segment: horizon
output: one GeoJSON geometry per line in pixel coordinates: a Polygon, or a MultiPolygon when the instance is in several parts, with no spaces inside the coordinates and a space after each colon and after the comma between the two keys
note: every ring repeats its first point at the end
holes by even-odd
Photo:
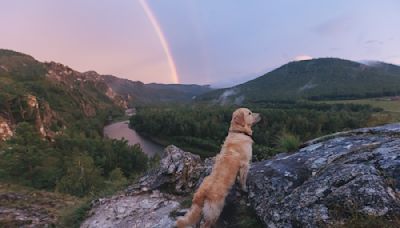
{"type": "MultiPolygon", "coordinates": [[[[298,62],[314,60],[323,59],[334,59],[350,61],[358,63],[365,65],[370,65],[375,63],[379,63],[395,65],[400,67],[400,64],[390,63],[378,60],[362,60],[356,61],[345,59],[338,57],[334,57],[331,56],[327,57],[305,58],[306,59],[301,58],[295,59],[278,66],[270,69],[264,72],[265,73],[255,74],[251,76],[247,76],[246,78],[240,77],[231,79],[230,83],[226,83],[223,81],[218,82],[214,84],[210,84],[188,83],[173,83],[147,82],[121,77],[117,75],[107,74],[101,74],[95,70],[77,71],[83,73],[92,71],[100,75],[108,75],[116,77],[122,79],[128,79],[126,80],[141,82],[145,84],[152,84],[175,85],[190,85],[209,86],[214,89],[221,89],[233,87],[252,80],[265,75],[278,69],[287,64],[294,62],[298,62]]],[[[37,60],[39,60],[28,53],[25,53],[15,50],[0,48],[0,50],[6,50],[15,52],[27,55],[37,60]]],[[[65,65],[73,70],[77,70],[72,67],[63,63],[56,62],[54,63],[65,65]]],[[[43,61],[44,63],[49,62],[55,62],[50,60],[51,61],[43,61]]]]}
{"type": "Polygon", "coordinates": [[[32,1],[23,3],[19,1],[5,3],[0,11],[2,16],[1,24],[4,32],[0,39],[1,48],[9,49],[27,54],[41,61],[56,61],[82,72],[93,70],[101,74],[108,74],[134,81],[141,81],[145,83],[186,84],[196,84],[226,87],[253,79],[291,61],[315,58],[332,57],[360,62],[368,60],[377,61],[400,65],[400,31],[393,29],[400,26],[400,16],[396,13],[400,8],[400,3],[395,1],[338,1],[334,3],[324,3],[314,0],[306,3],[292,2],[266,2],[262,1],[248,2],[181,1],[177,0],[165,2],[153,0],[121,1],[116,2],[96,1],[47,1],[38,2],[32,1]]]}

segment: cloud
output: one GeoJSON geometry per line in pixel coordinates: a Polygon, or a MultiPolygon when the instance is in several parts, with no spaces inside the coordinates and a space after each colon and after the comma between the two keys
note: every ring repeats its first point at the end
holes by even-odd
{"type": "Polygon", "coordinates": [[[372,45],[374,44],[378,45],[382,45],[384,43],[382,41],[378,40],[369,40],[365,41],[365,44],[372,45]]]}
{"type": "Polygon", "coordinates": [[[399,65],[400,67],[400,57],[396,57],[394,58],[388,59],[387,62],[397,65],[399,65]]]}
{"type": "Polygon", "coordinates": [[[351,31],[351,27],[353,27],[354,21],[355,20],[354,16],[346,15],[340,15],[338,16],[322,22],[313,27],[312,28],[313,31],[320,35],[327,36],[332,36],[332,35],[336,36],[351,31]]]}
{"type": "Polygon", "coordinates": [[[297,56],[293,59],[296,61],[310,60],[314,58],[313,57],[306,55],[301,55],[297,56]]]}

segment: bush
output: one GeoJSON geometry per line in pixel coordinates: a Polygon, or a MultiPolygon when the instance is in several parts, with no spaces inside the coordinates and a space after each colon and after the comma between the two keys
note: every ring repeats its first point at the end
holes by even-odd
{"type": "Polygon", "coordinates": [[[123,185],[127,183],[127,179],[124,175],[120,168],[117,168],[110,172],[109,178],[109,182],[110,181],[115,185],[123,185]]]}
{"type": "Polygon", "coordinates": [[[94,161],[90,156],[84,155],[73,156],[72,163],[68,165],[68,169],[66,175],[61,178],[56,187],[57,191],[81,197],[86,195],[89,193],[94,193],[98,192],[99,188],[102,184],[104,180],[102,178],[100,170],[94,165],[94,161]]]}
{"type": "Polygon", "coordinates": [[[277,142],[279,150],[280,149],[286,152],[290,152],[294,151],[298,149],[301,143],[300,138],[290,133],[284,132],[280,137],[279,135],[277,142]]]}

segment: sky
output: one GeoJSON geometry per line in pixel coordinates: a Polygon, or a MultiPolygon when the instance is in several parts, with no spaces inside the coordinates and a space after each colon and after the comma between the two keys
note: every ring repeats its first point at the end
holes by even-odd
{"type": "Polygon", "coordinates": [[[356,61],[377,60],[400,65],[400,0],[338,0],[332,1],[310,0],[305,1],[291,0],[139,0],[0,0],[0,48],[10,49],[28,54],[41,61],[57,61],[81,72],[94,70],[101,74],[111,74],[116,76],[146,82],[197,84],[210,84],[221,87],[241,83],[261,75],[290,61],[322,57],[337,57],[356,61]]]}

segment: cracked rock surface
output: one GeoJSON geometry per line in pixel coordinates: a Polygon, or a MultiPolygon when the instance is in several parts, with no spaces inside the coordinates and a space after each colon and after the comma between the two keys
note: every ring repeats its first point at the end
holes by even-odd
{"type": "Polygon", "coordinates": [[[173,227],[175,218],[170,215],[180,209],[180,203],[183,199],[185,194],[192,192],[198,183],[200,178],[204,178],[207,173],[207,169],[211,169],[211,166],[206,166],[199,156],[184,151],[172,145],[165,148],[165,156],[160,162],[160,167],[143,176],[138,182],[128,187],[125,192],[113,197],[100,199],[94,202],[88,217],[81,226],[83,228],[108,227],[125,228],[164,228],[173,227]]]}
{"type": "Polygon", "coordinates": [[[82,228],[97,227],[108,228],[112,228],[116,227],[121,228],[128,228],[172,227],[174,223],[173,219],[169,217],[170,212],[177,209],[179,205],[179,197],[174,196],[169,194],[165,194],[158,191],[151,192],[144,192],[127,195],[120,195],[105,199],[101,199],[95,202],[89,218],[81,225],[82,228]]]}
{"type": "Polygon", "coordinates": [[[307,142],[303,148],[293,154],[280,154],[272,159],[259,162],[253,164],[248,179],[250,203],[267,227],[314,227],[337,224],[345,221],[348,214],[356,213],[375,216],[400,215],[400,124],[391,124],[378,127],[360,129],[327,136],[307,142]]]}
{"type": "MultiPolygon", "coordinates": [[[[226,205],[218,223],[218,227],[232,227],[226,221],[238,215],[229,211],[249,202],[256,215],[250,215],[260,219],[265,227],[318,227],[335,226],[345,223],[351,214],[358,214],[376,216],[385,218],[400,215],[400,124],[392,124],[378,127],[359,129],[326,136],[305,143],[303,148],[294,153],[278,155],[271,159],[253,163],[248,176],[248,198],[234,186],[226,200],[226,205]]],[[[201,183],[203,178],[210,173],[214,160],[210,158],[202,161],[199,156],[186,152],[174,146],[170,146],[165,149],[165,156],[160,162],[160,167],[150,172],[119,195],[95,201],[88,217],[81,227],[172,227],[176,214],[184,214],[181,203],[189,197],[201,183]]]]}

